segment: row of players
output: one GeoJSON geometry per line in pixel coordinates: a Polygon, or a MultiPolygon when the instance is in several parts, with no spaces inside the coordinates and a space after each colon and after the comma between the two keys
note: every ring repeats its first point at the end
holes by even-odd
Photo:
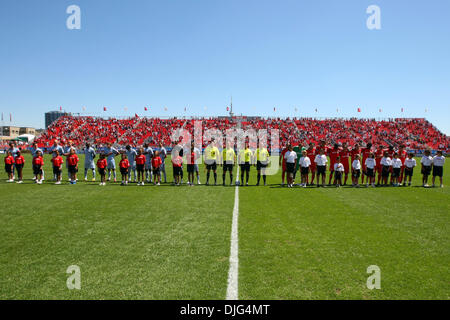
{"type": "MultiPolygon", "coordinates": [[[[339,186],[346,184],[350,171],[349,158],[352,162],[351,169],[353,186],[359,186],[359,178],[362,177],[362,184],[367,176],[367,185],[375,186],[375,176],[378,172],[378,184],[382,183],[386,185],[390,175],[392,184],[396,186],[401,185],[404,178],[409,177],[410,184],[416,162],[412,154],[408,155],[402,146],[397,152],[391,148],[387,150],[381,147],[376,152],[372,152],[372,145],[368,144],[366,148],[362,149],[357,145],[353,150],[349,150],[346,145],[340,146],[336,144],[333,148],[327,149],[323,141],[317,149],[312,143],[309,148],[288,146],[281,152],[280,163],[282,167],[282,185],[287,174],[288,186],[293,187],[297,171],[301,173],[301,186],[309,185],[309,174],[311,173],[311,185],[317,176],[318,187],[322,177],[322,186],[325,186],[326,168],[330,156],[330,173],[329,186],[334,176],[334,184],[339,186]]],[[[136,150],[129,145],[123,150],[119,150],[108,144],[101,152],[97,165],[102,180],[101,184],[104,185],[107,171],[109,181],[112,173],[116,182],[116,173],[115,156],[122,154],[121,160],[119,164],[123,184],[127,184],[131,179],[131,173],[135,174],[133,179],[140,184],[144,184],[144,173],[147,181],[160,183],[162,172],[166,183],[165,160],[168,151],[160,144],[159,150],[154,150],[146,145],[136,150]]],[[[269,163],[270,156],[266,148],[257,149],[253,152],[247,143],[244,149],[239,152],[237,160],[235,151],[231,145],[221,151],[213,143],[205,149],[205,158],[208,185],[211,171],[213,171],[215,184],[217,184],[217,167],[219,163],[223,164],[223,184],[225,184],[225,177],[227,170],[230,175],[230,185],[233,181],[233,167],[236,162],[240,163],[242,184],[246,174],[246,185],[248,185],[249,173],[251,164],[256,165],[258,174],[257,181],[258,186],[262,175],[265,185],[266,181],[265,170],[269,163]]],[[[63,160],[61,155],[67,156],[66,163],[70,183],[76,183],[79,159],[71,142],[64,149],[56,140],[49,152],[53,154],[52,162],[56,183],[60,185],[63,160]]],[[[433,167],[433,186],[435,183],[435,178],[439,176],[442,187],[443,167],[445,159],[440,151],[433,159],[428,149],[421,160],[423,179],[423,185],[428,187],[428,178],[433,167]]],[[[8,174],[9,182],[14,181],[14,168],[18,169],[19,183],[22,183],[22,170],[25,160],[20,154],[20,150],[11,145],[7,152],[5,160],[5,169],[8,174]]],[[[197,160],[201,155],[200,151],[192,144],[186,155],[189,179],[188,184],[193,185],[194,172],[197,172],[197,183],[200,184],[197,160]]],[[[43,175],[43,151],[35,146],[31,150],[33,154],[33,170],[37,183],[42,183],[43,175]]],[[[85,155],[85,181],[89,170],[93,170],[93,177],[95,181],[95,168],[94,159],[97,152],[88,143],[83,151],[85,155]]],[[[183,150],[180,149],[179,157],[172,158],[175,183],[182,183],[183,150]]]]}

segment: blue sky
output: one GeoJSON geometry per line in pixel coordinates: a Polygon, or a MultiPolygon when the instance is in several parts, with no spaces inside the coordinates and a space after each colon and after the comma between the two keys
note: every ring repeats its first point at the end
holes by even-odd
{"type": "Polygon", "coordinates": [[[409,117],[426,117],[445,133],[450,134],[450,0],[413,1],[349,0],[344,1],[322,0],[168,0],[161,1],[141,0],[57,0],[2,0],[0,4],[0,109],[5,115],[5,124],[9,124],[9,113],[13,114],[13,124],[44,127],[44,112],[62,108],[71,112],[82,112],[82,106],[86,107],[86,113],[97,115],[183,115],[186,106],[188,115],[224,115],[232,94],[235,112],[239,114],[270,116],[367,117],[395,117],[402,115],[409,117]],[[66,25],[66,9],[71,3],[81,7],[81,30],[67,30],[66,25]],[[366,26],[366,8],[373,3],[381,8],[381,30],[368,30],[366,26]],[[102,111],[103,106],[109,107],[107,112],[102,111]]]}

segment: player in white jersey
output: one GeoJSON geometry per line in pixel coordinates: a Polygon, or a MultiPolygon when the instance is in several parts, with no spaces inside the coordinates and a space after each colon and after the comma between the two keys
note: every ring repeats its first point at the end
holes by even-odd
{"type": "Polygon", "coordinates": [[[423,187],[429,187],[428,182],[428,178],[431,173],[431,171],[433,163],[433,157],[432,159],[430,150],[425,150],[424,155],[421,160],[422,170],[421,170],[423,177],[422,181],[423,185],[423,187]]]}
{"type": "Polygon", "coordinates": [[[414,158],[414,153],[409,153],[408,157],[409,158],[405,159],[404,167],[405,165],[405,175],[404,186],[406,186],[406,182],[407,178],[409,180],[408,185],[409,186],[411,186],[411,182],[413,174],[414,169],[417,165],[416,161],[414,158]]]}
{"type": "Polygon", "coordinates": [[[136,173],[136,162],[135,160],[137,155],[137,151],[129,145],[126,146],[126,152],[127,158],[129,162],[128,175],[128,182],[131,182],[131,172],[133,172],[133,179],[135,183],[136,181],[137,176],[136,173]]]}
{"type": "Polygon", "coordinates": [[[375,155],[374,153],[370,153],[368,158],[366,159],[365,163],[366,171],[366,175],[368,179],[366,183],[366,187],[368,187],[370,183],[372,187],[375,187],[375,169],[377,164],[376,163],[375,155]]]}
{"type": "Polygon", "coordinates": [[[92,181],[95,181],[96,174],[95,170],[95,166],[94,159],[96,155],[94,148],[89,144],[91,143],[86,143],[84,151],[85,156],[84,165],[84,177],[85,181],[87,181],[88,171],[92,169],[92,181]]]}
{"type": "Polygon", "coordinates": [[[109,181],[111,180],[111,172],[113,172],[114,180],[115,183],[116,181],[116,171],[115,158],[119,153],[119,152],[116,148],[112,147],[112,143],[107,143],[107,147],[105,148],[104,152],[107,158],[108,182],[109,181]]]}
{"type": "Polygon", "coordinates": [[[440,179],[440,187],[443,188],[443,169],[445,162],[445,158],[443,155],[442,151],[438,151],[436,156],[433,159],[433,187],[435,187],[435,181],[436,177],[439,177],[440,179]]]}
{"type": "Polygon", "coordinates": [[[149,143],[146,143],[143,145],[144,149],[143,154],[144,154],[146,158],[145,169],[144,167],[145,173],[145,177],[147,182],[153,182],[152,167],[152,159],[154,155],[154,151],[153,150],[148,144],[149,143]]]}

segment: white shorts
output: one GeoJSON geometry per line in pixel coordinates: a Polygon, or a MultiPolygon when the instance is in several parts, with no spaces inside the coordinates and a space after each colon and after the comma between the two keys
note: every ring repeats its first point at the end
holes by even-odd
{"type": "Polygon", "coordinates": [[[110,162],[108,162],[107,165],[107,169],[116,169],[116,166],[114,161],[110,162]]]}

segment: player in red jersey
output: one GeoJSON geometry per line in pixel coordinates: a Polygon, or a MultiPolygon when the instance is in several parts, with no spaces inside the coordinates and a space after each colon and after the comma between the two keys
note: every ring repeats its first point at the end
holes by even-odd
{"type": "Polygon", "coordinates": [[[68,157],[67,155],[67,160],[68,168],[70,176],[70,184],[76,184],[77,179],[76,175],[78,171],[78,165],[79,159],[75,152],[75,148],[71,148],[68,157]]]}
{"type": "MultiPolygon", "coordinates": [[[[356,157],[359,155],[361,158],[361,153],[362,151],[359,144],[357,143],[351,151],[351,162],[354,163],[352,162],[358,159],[356,157]]],[[[359,183],[358,181],[355,182],[359,183]]],[[[360,178],[356,179],[359,180],[359,179],[360,178]]]]}
{"type": "Polygon", "coordinates": [[[44,164],[44,161],[42,156],[42,152],[39,150],[35,152],[37,153],[36,154],[32,161],[33,168],[33,172],[36,177],[36,178],[35,182],[38,184],[42,184],[42,178],[43,172],[42,168],[44,164]]]}
{"type": "Polygon", "coordinates": [[[372,152],[372,143],[367,143],[366,148],[362,149],[362,184],[364,184],[364,182],[366,170],[367,169],[365,163],[367,158],[369,158],[369,157],[372,152]]]}
{"type": "Polygon", "coordinates": [[[104,153],[101,153],[99,158],[97,162],[98,171],[101,177],[100,187],[101,186],[107,185],[106,184],[106,174],[107,160],[104,153]]]}
{"type": "Polygon", "coordinates": [[[379,186],[381,182],[382,176],[382,169],[381,160],[384,156],[385,151],[386,151],[382,145],[379,145],[377,150],[375,153],[376,165],[376,169],[378,177],[378,180],[377,185],[379,186]]]}
{"type": "Polygon", "coordinates": [[[121,185],[123,186],[128,184],[128,177],[129,173],[130,163],[127,157],[127,155],[126,153],[122,153],[120,162],[119,163],[119,168],[122,178],[122,180],[121,185]]]}
{"type": "Polygon", "coordinates": [[[401,171],[399,179],[399,185],[401,186],[403,181],[404,175],[405,165],[405,161],[408,155],[404,145],[400,145],[398,152],[399,158],[401,160],[402,164],[401,171]]]}
{"type": "Polygon", "coordinates": [[[340,152],[341,163],[343,164],[344,168],[345,177],[344,184],[342,185],[346,185],[348,178],[350,170],[350,166],[349,161],[350,161],[351,151],[349,150],[347,142],[344,142],[342,146],[342,150],[340,152]]]}
{"type": "Polygon", "coordinates": [[[5,170],[8,176],[8,178],[7,182],[14,182],[13,168],[14,164],[14,158],[11,151],[9,151],[8,150],[7,155],[4,160],[5,164],[5,170]]]}
{"type": "MultiPolygon", "coordinates": [[[[334,176],[334,166],[338,157],[340,153],[339,145],[336,143],[335,142],[333,149],[332,148],[329,152],[330,162],[330,168],[329,185],[331,185],[331,181],[334,176]]],[[[334,181],[334,185],[336,185],[336,178],[334,181]]]]}
{"type": "Polygon", "coordinates": [[[282,149],[281,154],[279,160],[279,165],[282,166],[282,186],[284,185],[286,173],[286,166],[285,155],[288,150],[288,149],[286,146],[282,149]]]}
{"type": "Polygon", "coordinates": [[[54,154],[53,159],[52,157],[51,161],[53,165],[53,172],[56,177],[56,181],[55,184],[60,185],[61,183],[62,163],[63,165],[64,161],[62,157],[60,155],[58,150],[55,150],[53,154],[54,154]]]}
{"type": "Polygon", "coordinates": [[[18,182],[19,184],[23,182],[23,168],[25,163],[25,159],[24,158],[21,154],[20,150],[18,151],[17,152],[14,160],[15,164],[15,168],[17,169],[18,178],[18,182]]]}
{"type": "MultiPolygon", "coordinates": [[[[311,178],[311,185],[315,184],[314,183],[315,176],[316,170],[316,163],[314,162],[316,154],[316,151],[314,143],[310,143],[309,146],[310,147],[306,150],[308,158],[309,158],[311,163],[310,170],[312,175],[311,178]]],[[[308,178],[307,180],[307,185],[308,183],[308,178]]]]}
{"type": "Polygon", "coordinates": [[[138,180],[137,185],[144,185],[144,172],[146,159],[143,148],[140,148],[138,151],[136,158],[135,157],[137,171],[138,175],[138,180]]]}

